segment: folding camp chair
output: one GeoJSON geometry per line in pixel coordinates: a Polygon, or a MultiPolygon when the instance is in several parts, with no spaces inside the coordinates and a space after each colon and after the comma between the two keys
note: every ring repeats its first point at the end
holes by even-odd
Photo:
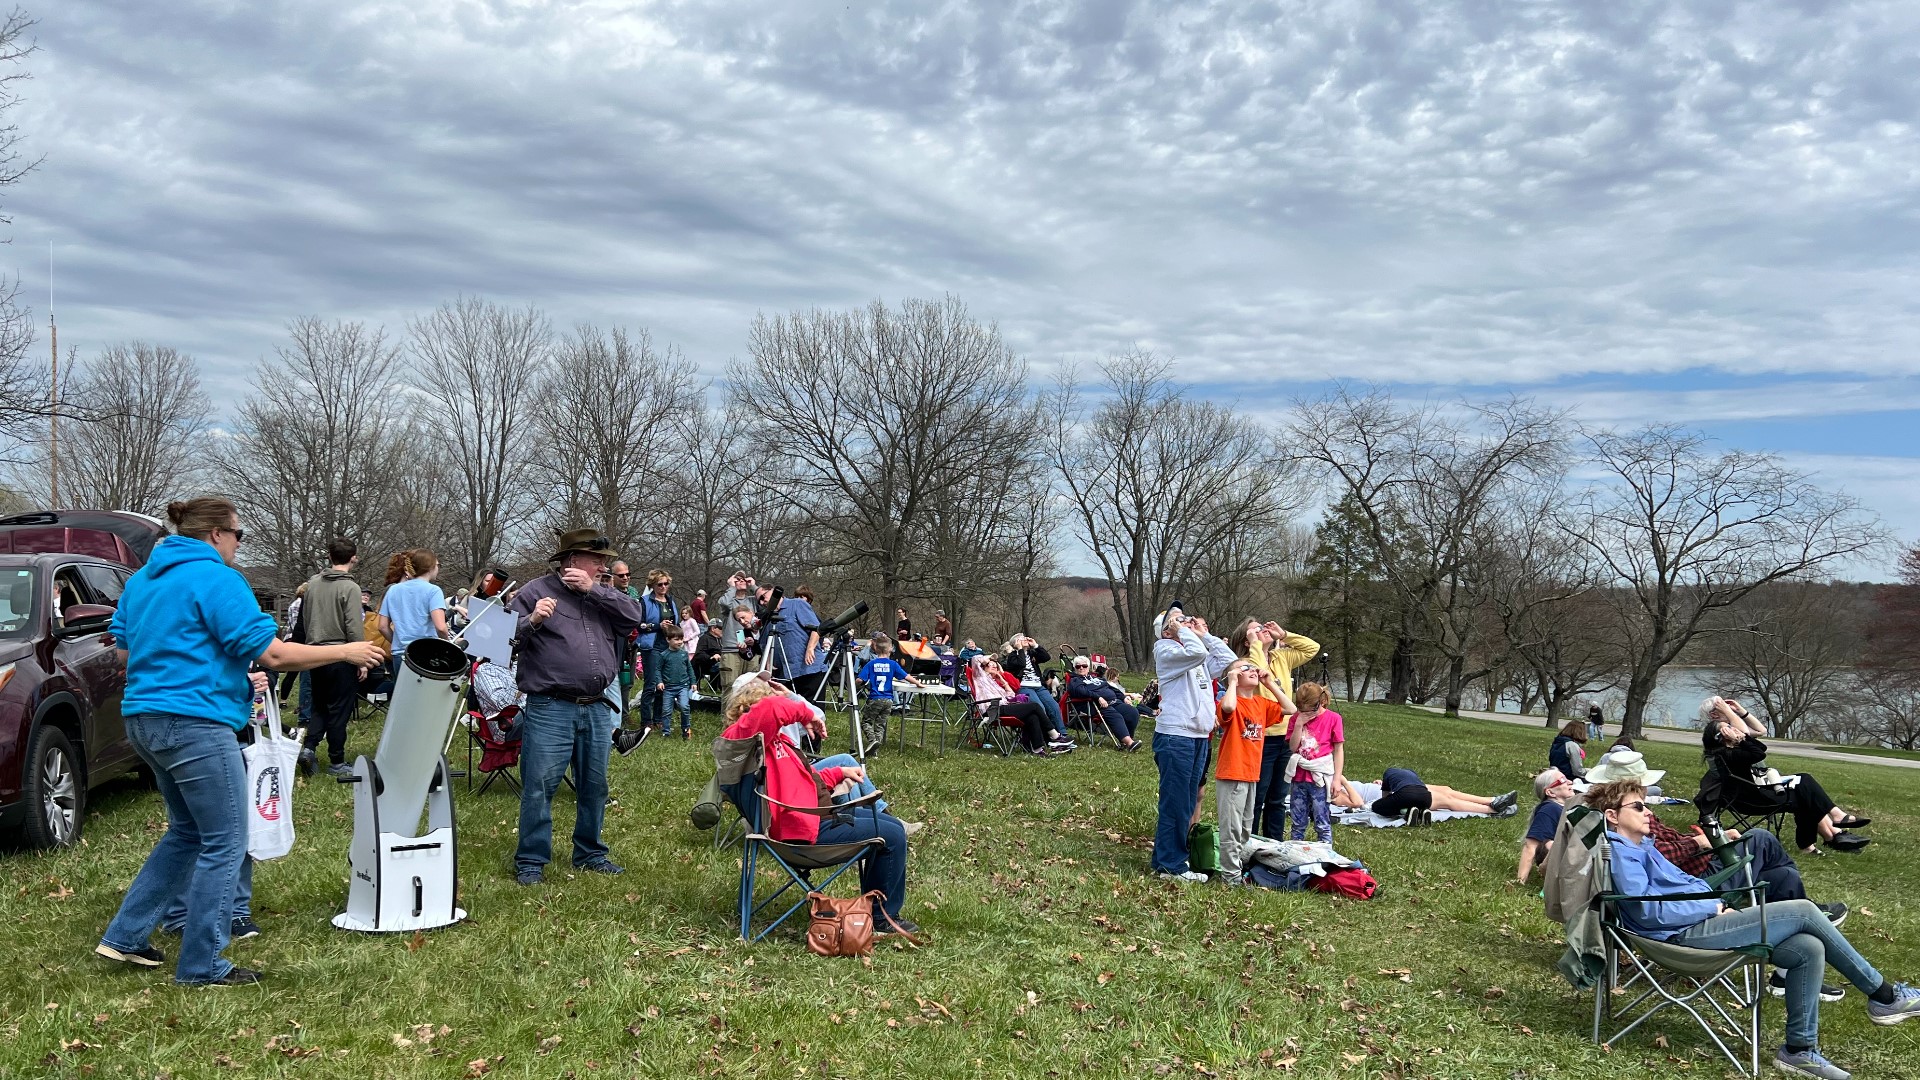
{"type": "Polygon", "coordinates": [[[1784,830],[1791,813],[1787,801],[1774,787],[1758,785],[1753,774],[1727,769],[1716,760],[1709,767],[1703,778],[1695,800],[1703,817],[1716,816],[1723,812],[1731,819],[1730,827],[1745,833],[1763,827],[1778,837],[1788,837],[1784,830]]]}
{"type": "Polygon", "coordinates": [[[466,778],[469,792],[473,792],[473,779],[476,772],[485,776],[477,794],[483,794],[496,780],[504,778],[516,792],[521,786],[518,771],[521,746],[517,736],[510,737],[519,711],[517,706],[509,706],[494,717],[486,717],[479,709],[469,709],[464,722],[468,737],[466,778]],[[476,750],[480,752],[477,767],[474,759],[476,750]]]}
{"type": "Polygon", "coordinates": [[[1101,703],[1098,699],[1076,698],[1069,695],[1063,687],[1058,700],[1068,731],[1084,731],[1091,745],[1103,741],[1117,748],[1120,744],[1106,723],[1100,711],[1101,703]]]}
{"type": "Polygon", "coordinates": [[[974,698],[971,674],[964,669],[961,681],[967,696],[966,729],[968,741],[982,749],[997,749],[1003,757],[1011,756],[1015,747],[1019,744],[1019,722],[1003,715],[1001,703],[998,699],[984,703],[974,698]]]}
{"type": "Polygon", "coordinates": [[[1670,1005],[1688,1013],[1742,1075],[1757,1076],[1759,1067],[1760,1014],[1773,947],[1763,944],[1724,950],[1704,950],[1638,936],[1621,921],[1619,904],[1630,901],[1654,902],[1707,899],[1761,904],[1761,937],[1765,937],[1764,883],[1755,883],[1750,871],[1745,875],[1747,884],[1729,888],[1722,883],[1749,866],[1750,859],[1742,857],[1706,879],[1712,891],[1661,896],[1624,895],[1613,891],[1609,842],[1596,846],[1594,866],[1598,887],[1593,902],[1599,912],[1604,956],[1595,996],[1593,1041],[1611,1046],[1670,1005]],[[1614,992],[1637,995],[1623,1005],[1615,1005],[1614,992]],[[1603,1034],[1608,1026],[1631,1016],[1631,1020],[1610,1035],[1603,1034]],[[1729,1038],[1739,1044],[1745,1060],[1727,1045],[1729,1038]]]}
{"type": "Polygon", "coordinates": [[[773,799],[764,791],[765,760],[763,739],[759,736],[744,740],[717,738],[713,743],[721,791],[739,812],[745,828],[737,906],[741,939],[758,942],[807,904],[806,892],[828,890],[836,879],[874,852],[885,848],[885,841],[877,837],[849,843],[811,844],[773,839],[763,831],[773,807],[825,818],[866,809],[878,817],[879,791],[835,805],[827,792],[819,792],[819,805],[812,807],[793,806],[773,799]],[[782,874],[778,888],[765,898],[755,901],[757,872],[768,861],[782,874]],[[753,920],[796,887],[800,892],[800,898],[757,931],[753,931],[753,920]],[[832,871],[816,884],[812,874],[822,871],[832,871]]]}

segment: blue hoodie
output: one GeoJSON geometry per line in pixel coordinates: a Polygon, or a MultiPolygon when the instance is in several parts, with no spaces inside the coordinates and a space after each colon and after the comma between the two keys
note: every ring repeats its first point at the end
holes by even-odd
{"type": "Polygon", "coordinates": [[[202,540],[173,535],[156,544],[144,566],[128,580],[111,623],[111,633],[129,655],[122,714],[162,713],[221,720],[239,731],[250,721],[252,697],[247,676],[249,664],[265,652],[277,634],[273,619],[263,612],[241,573],[226,565],[217,550],[202,540]]]}

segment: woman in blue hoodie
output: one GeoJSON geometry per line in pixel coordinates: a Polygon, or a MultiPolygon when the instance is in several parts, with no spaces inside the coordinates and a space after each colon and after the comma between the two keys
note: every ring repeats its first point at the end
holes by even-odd
{"type": "Polygon", "coordinates": [[[220,955],[229,943],[232,898],[246,849],[246,773],[236,735],[250,720],[249,664],[285,671],[308,670],[339,661],[363,667],[380,662],[382,651],[367,641],[315,647],[281,640],[234,563],[243,534],[234,505],[225,499],[206,497],[168,504],[168,515],[178,534],[164,538],[122,591],[110,633],[128,655],[122,709],[128,740],[155,776],[167,810],[168,828],[136,877],[95,952],[111,960],[158,968],[165,957],[148,942],[169,904],[184,891],[188,909],[175,976],[179,983],[194,985],[236,985],[259,981],[259,973],[236,967],[220,955]]]}

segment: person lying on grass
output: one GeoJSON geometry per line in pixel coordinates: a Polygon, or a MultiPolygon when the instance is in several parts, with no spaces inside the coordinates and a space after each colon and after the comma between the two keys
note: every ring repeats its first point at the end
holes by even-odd
{"type": "Polygon", "coordinates": [[[1336,775],[1330,788],[1330,799],[1336,805],[1349,809],[1368,809],[1383,817],[1400,817],[1412,824],[1430,824],[1432,810],[1498,816],[1510,816],[1517,811],[1517,792],[1511,792],[1489,797],[1470,794],[1444,785],[1426,784],[1412,769],[1390,768],[1384,771],[1380,784],[1382,795],[1369,806],[1357,788],[1343,776],[1336,775]]]}
{"type": "Polygon", "coordinates": [[[785,728],[798,724],[816,739],[825,739],[825,723],[813,708],[778,685],[759,679],[743,680],[728,703],[725,715],[735,717],[722,733],[724,739],[747,739],[760,735],[765,745],[765,786],[770,801],[766,834],[776,840],[810,844],[851,843],[878,837],[885,845],[865,856],[861,866],[861,889],[881,893],[874,920],[877,937],[892,933],[898,928],[916,934],[918,926],[900,916],[907,888],[908,834],[905,822],[879,809],[845,812],[826,818],[783,808],[780,803],[792,806],[818,805],[819,792],[833,790],[847,780],[857,784],[868,780],[863,766],[826,765],[817,769],[809,764],[785,728]]]}
{"type": "MultiPolygon", "coordinates": [[[[1773,946],[1772,961],[1786,972],[1785,998],[1788,1016],[1784,1043],[1775,1054],[1775,1067],[1791,1074],[1833,1080],[1847,1080],[1851,1075],[1825,1059],[1817,1049],[1821,979],[1828,965],[1868,996],[1867,1017],[1876,1025],[1892,1025],[1920,1014],[1920,988],[1888,981],[1859,954],[1823,910],[1806,899],[1769,902],[1735,911],[1717,899],[1622,901],[1619,912],[1626,929],[1639,936],[1705,950],[1724,950],[1764,943],[1773,946]]],[[[1612,850],[1612,874],[1615,889],[1623,895],[1652,896],[1715,892],[1707,882],[1675,866],[1652,841],[1652,820],[1644,785],[1632,779],[1594,785],[1585,795],[1586,805],[1603,813],[1612,850]]]]}

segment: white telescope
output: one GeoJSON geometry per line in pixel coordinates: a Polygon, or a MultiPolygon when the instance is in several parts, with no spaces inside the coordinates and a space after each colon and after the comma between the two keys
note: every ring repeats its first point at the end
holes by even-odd
{"type": "Polygon", "coordinates": [[[396,932],[445,926],[464,919],[466,912],[456,906],[456,833],[445,748],[454,722],[464,707],[469,661],[459,646],[437,638],[420,638],[409,644],[399,661],[384,728],[373,760],[361,755],[341,782],[356,784],[354,834],[349,852],[350,878],[346,910],[332,919],[335,927],[359,931],[396,932]]]}

